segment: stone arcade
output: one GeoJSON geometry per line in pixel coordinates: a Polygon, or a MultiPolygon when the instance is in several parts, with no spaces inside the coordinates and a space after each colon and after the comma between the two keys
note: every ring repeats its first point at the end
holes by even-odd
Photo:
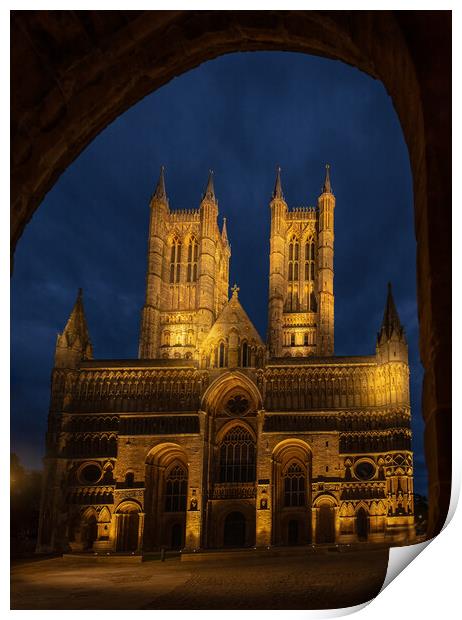
{"type": "Polygon", "coordinates": [[[181,211],[169,209],[163,169],[151,201],[146,298],[142,314],[138,360],[94,360],[85,318],[81,291],[63,333],[58,336],[53,373],[38,551],[144,552],[166,548],[190,551],[211,548],[369,542],[404,544],[414,539],[413,481],[407,344],[390,289],[374,355],[346,357],[334,356],[334,309],[333,270],[335,201],[328,168],[317,206],[290,210],[284,198],[279,168],[270,205],[271,215],[268,336],[266,346],[239,302],[237,285],[228,298],[230,249],[225,222],[219,231],[217,202],[211,172],[199,209],[181,211]]]}

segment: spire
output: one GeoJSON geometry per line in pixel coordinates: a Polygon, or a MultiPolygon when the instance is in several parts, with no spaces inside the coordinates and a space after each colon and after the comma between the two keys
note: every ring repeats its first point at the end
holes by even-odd
{"type": "Polygon", "coordinates": [[[383,318],[381,329],[379,336],[379,340],[386,335],[386,339],[390,339],[394,331],[399,338],[404,338],[404,330],[400,321],[393,297],[391,284],[389,281],[388,286],[388,290],[386,303],[383,318]]]}
{"type": "Polygon", "coordinates": [[[226,222],[226,217],[223,217],[223,223],[221,235],[222,235],[222,240],[228,243],[227,229],[226,222]]]}
{"type": "Polygon", "coordinates": [[[214,175],[213,170],[209,170],[209,175],[207,184],[205,192],[202,198],[204,200],[209,200],[215,202],[216,202],[216,199],[214,190],[213,173],[214,175]]]}
{"type": "Polygon", "coordinates": [[[167,202],[167,196],[166,192],[165,183],[164,172],[165,168],[162,164],[160,171],[158,182],[154,193],[153,198],[163,202],[167,202]]]}
{"type": "Polygon", "coordinates": [[[326,174],[324,184],[322,189],[322,193],[333,193],[332,190],[330,178],[330,166],[331,165],[327,164],[325,166],[326,170],[326,174]]]}
{"type": "Polygon", "coordinates": [[[272,195],[273,199],[277,198],[284,199],[284,196],[282,191],[281,176],[281,167],[277,165],[276,172],[276,178],[274,190],[272,195]]]}

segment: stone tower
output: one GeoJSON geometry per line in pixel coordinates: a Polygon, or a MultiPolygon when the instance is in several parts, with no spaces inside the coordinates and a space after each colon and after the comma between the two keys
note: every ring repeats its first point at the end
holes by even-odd
{"type": "Polygon", "coordinates": [[[148,247],[148,261],[145,305],[142,311],[141,329],[139,347],[139,359],[169,358],[184,359],[199,359],[198,347],[210,329],[228,299],[230,246],[228,241],[225,221],[221,232],[218,226],[218,202],[215,195],[212,170],[209,175],[207,185],[198,209],[170,210],[165,187],[164,170],[162,166],[158,183],[150,204],[151,214],[148,247]]]}
{"type": "Polygon", "coordinates": [[[270,204],[271,215],[268,332],[268,345],[270,357],[301,356],[316,355],[321,356],[332,355],[334,351],[334,313],[333,268],[334,218],[335,198],[332,192],[328,164],[325,179],[318,201],[318,207],[301,207],[290,211],[283,195],[280,168],[277,169],[275,186],[270,204]]]}

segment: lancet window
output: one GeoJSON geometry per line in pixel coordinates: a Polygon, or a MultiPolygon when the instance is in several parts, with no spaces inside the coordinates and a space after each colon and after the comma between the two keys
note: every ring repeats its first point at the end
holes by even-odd
{"type": "Polygon", "coordinates": [[[198,250],[198,245],[197,241],[194,237],[190,239],[188,246],[187,263],[187,282],[197,282],[197,272],[198,250]]]}
{"type": "Polygon", "coordinates": [[[181,252],[181,243],[179,239],[175,237],[172,242],[171,248],[170,265],[170,283],[178,283],[180,280],[180,274],[181,252]]]}
{"type": "Polygon", "coordinates": [[[241,363],[242,367],[248,367],[250,364],[250,352],[249,347],[247,341],[242,342],[241,353],[241,363]]]}
{"type": "Polygon", "coordinates": [[[187,477],[187,472],[184,466],[180,464],[178,464],[171,469],[166,479],[165,492],[165,512],[182,512],[186,510],[187,477]]]}
{"type": "Polygon", "coordinates": [[[288,275],[288,281],[298,281],[299,277],[299,243],[296,237],[294,236],[290,239],[289,248],[289,252],[288,275]]]}
{"type": "Polygon", "coordinates": [[[313,281],[315,276],[315,249],[314,240],[311,238],[306,241],[305,247],[305,272],[304,276],[306,281],[313,281]]]}
{"type": "Polygon", "coordinates": [[[306,476],[301,466],[297,463],[291,463],[286,469],[283,477],[284,489],[284,505],[290,507],[296,507],[305,506],[305,498],[306,476]]]}
{"type": "Polygon", "coordinates": [[[242,426],[235,426],[227,432],[222,441],[220,446],[219,467],[219,481],[227,483],[254,482],[256,477],[255,443],[249,431],[242,426]]]}

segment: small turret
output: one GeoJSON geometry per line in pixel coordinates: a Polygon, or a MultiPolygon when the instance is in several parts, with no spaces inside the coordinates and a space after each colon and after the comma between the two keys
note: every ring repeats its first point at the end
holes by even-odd
{"type": "Polygon", "coordinates": [[[318,198],[318,237],[317,260],[317,286],[318,316],[318,333],[317,352],[319,356],[334,355],[334,290],[333,286],[334,274],[334,223],[335,197],[333,193],[330,178],[330,165],[326,164],[325,178],[321,194],[318,198]]]}
{"type": "Polygon", "coordinates": [[[93,359],[93,353],[84,311],[82,289],[79,289],[78,296],[70,316],[62,334],[58,334],[55,352],[55,367],[60,368],[75,368],[82,360],[93,359]]]}
{"type": "Polygon", "coordinates": [[[229,241],[228,239],[227,232],[226,217],[224,217],[223,220],[223,224],[221,234],[222,239],[225,244],[229,245],[229,241]]]}
{"type": "Polygon", "coordinates": [[[386,303],[381,327],[377,337],[377,343],[376,350],[381,362],[392,361],[408,361],[408,354],[407,343],[403,326],[400,321],[393,297],[391,283],[388,283],[388,289],[386,303]]]}

